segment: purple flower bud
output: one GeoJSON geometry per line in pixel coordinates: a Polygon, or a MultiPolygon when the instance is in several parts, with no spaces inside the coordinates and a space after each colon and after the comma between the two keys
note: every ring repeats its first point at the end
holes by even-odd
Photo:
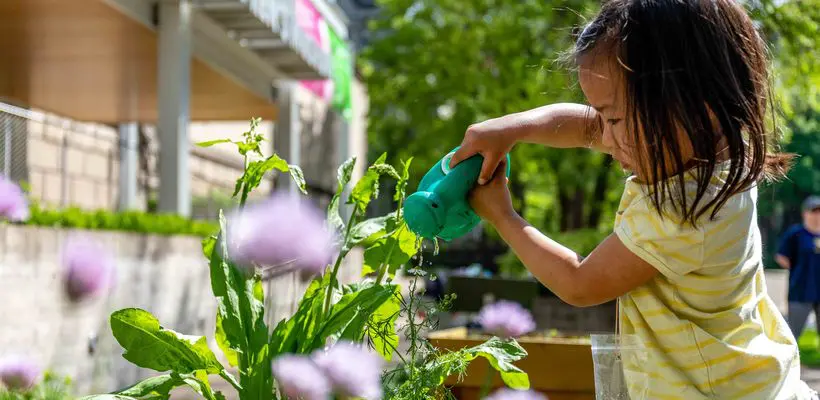
{"type": "Polygon", "coordinates": [[[276,193],[270,198],[255,204],[248,205],[242,210],[235,212],[227,221],[229,255],[234,262],[243,267],[250,267],[254,264],[271,267],[292,263],[296,268],[309,275],[322,274],[334,255],[334,237],[326,225],[324,215],[308,201],[293,195],[276,193]]]}
{"type": "Polygon", "coordinates": [[[317,351],[313,357],[317,365],[323,370],[333,386],[336,393],[344,397],[362,398],[368,400],[377,400],[382,398],[382,389],[380,377],[383,359],[379,356],[358,345],[348,342],[339,342],[326,351],[317,351]]]}
{"type": "Polygon", "coordinates": [[[30,359],[25,357],[14,355],[0,358],[0,382],[10,390],[24,391],[32,387],[36,382],[40,374],[40,368],[30,359]]]}
{"type": "Polygon", "coordinates": [[[113,255],[99,243],[82,236],[73,236],[66,239],[63,248],[63,278],[66,292],[71,301],[78,301],[95,296],[108,289],[114,284],[115,264],[113,255]]]}
{"type": "Polygon", "coordinates": [[[17,185],[4,176],[0,174],[0,217],[4,217],[8,220],[18,222],[25,221],[29,216],[29,209],[27,200],[25,195],[18,185],[17,185]]]}
{"type": "Polygon", "coordinates": [[[330,394],[330,385],[322,372],[310,358],[302,356],[290,355],[284,355],[274,360],[272,368],[274,376],[282,393],[287,399],[300,400],[326,400],[330,394]]]}
{"type": "Polygon", "coordinates": [[[547,397],[537,392],[530,390],[522,391],[505,388],[499,390],[495,392],[490,396],[484,400],[548,400],[547,397]]]}
{"type": "Polygon", "coordinates": [[[502,300],[495,303],[484,306],[478,315],[478,320],[485,332],[504,338],[514,338],[530,332],[535,329],[535,323],[530,312],[517,303],[509,301],[502,300]]]}

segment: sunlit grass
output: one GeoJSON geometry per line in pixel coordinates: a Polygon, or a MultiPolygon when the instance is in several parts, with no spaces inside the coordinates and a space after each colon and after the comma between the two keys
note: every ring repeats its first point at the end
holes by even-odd
{"type": "Polygon", "coordinates": [[[802,364],[812,367],[820,367],[820,349],[818,349],[818,345],[820,345],[820,338],[816,330],[805,330],[799,339],[798,342],[802,364]]]}

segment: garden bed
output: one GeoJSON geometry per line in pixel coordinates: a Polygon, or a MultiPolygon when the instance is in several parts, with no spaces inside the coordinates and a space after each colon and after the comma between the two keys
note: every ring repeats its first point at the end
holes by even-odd
{"type": "MultiPolygon", "coordinates": [[[[522,337],[517,341],[528,353],[527,357],[515,364],[528,374],[532,389],[545,394],[552,400],[594,400],[594,378],[590,339],[584,336],[567,336],[553,332],[522,337]]],[[[454,396],[461,400],[477,400],[489,370],[485,360],[477,359],[468,368],[460,383],[457,376],[450,376],[444,384],[452,387],[454,396]]],[[[434,332],[429,335],[430,342],[439,349],[453,351],[479,344],[486,340],[487,336],[469,330],[463,327],[459,327],[434,332]]],[[[493,371],[492,389],[502,387],[503,383],[497,372],[493,371]]]]}

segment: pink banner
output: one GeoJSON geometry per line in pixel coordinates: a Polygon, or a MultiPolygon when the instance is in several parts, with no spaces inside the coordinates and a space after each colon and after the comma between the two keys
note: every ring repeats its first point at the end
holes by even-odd
{"type": "MultiPolygon", "coordinates": [[[[321,14],[315,7],[310,0],[296,0],[295,9],[297,25],[310,37],[314,40],[324,52],[330,53],[330,42],[328,34],[328,27],[321,14]]],[[[327,100],[332,96],[331,80],[312,80],[310,81],[302,81],[301,84],[306,88],[321,98],[327,100]]]]}

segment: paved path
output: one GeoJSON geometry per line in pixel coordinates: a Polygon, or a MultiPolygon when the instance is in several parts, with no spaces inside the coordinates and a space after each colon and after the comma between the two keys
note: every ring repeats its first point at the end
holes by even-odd
{"type": "Polygon", "coordinates": [[[811,387],[815,390],[820,391],[820,369],[816,369],[805,367],[803,367],[802,375],[802,379],[811,387]]]}

